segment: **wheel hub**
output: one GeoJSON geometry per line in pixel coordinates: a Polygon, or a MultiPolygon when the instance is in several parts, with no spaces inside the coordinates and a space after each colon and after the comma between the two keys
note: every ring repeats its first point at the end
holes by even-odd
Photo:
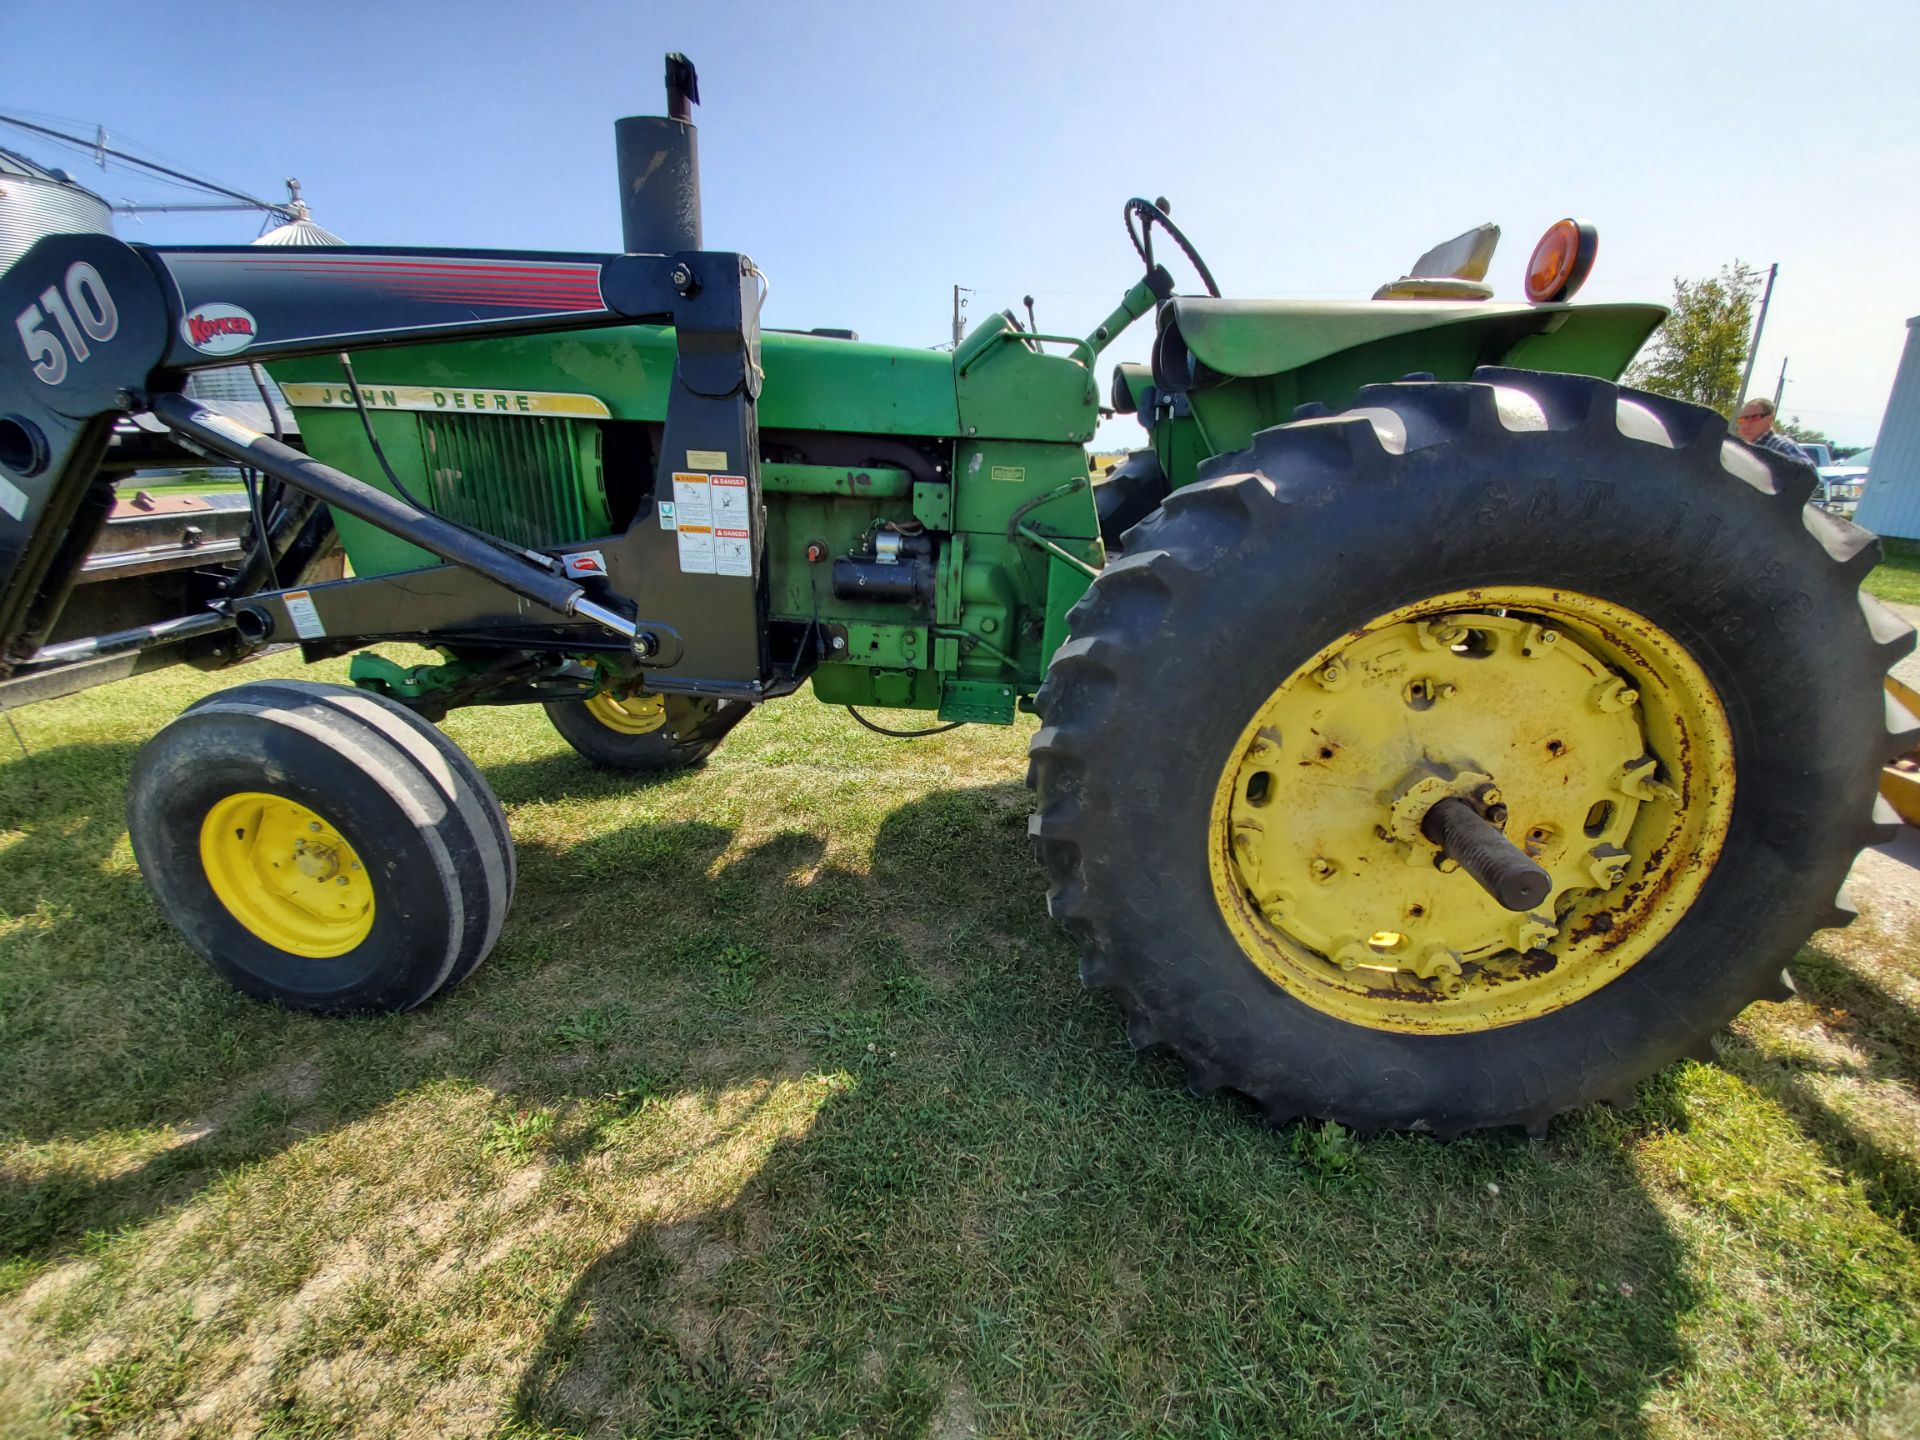
{"type": "Polygon", "coordinates": [[[262,792],[242,792],[225,797],[211,808],[202,824],[200,850],[210,888],[234,919],[259,938],[290,953],[309,958],[331,958],[357,946],[371,930],[374,911],[373,885],[353,847],[319,813],[285,798],[262,792]]]}
{"type": "Polygon", "coordinates": [[[602,725],[618,733],[631,735],[648,734],[664,727],[667,718],[665,696],[646,692],[640,692],[623,698],[604,692],[585,701],[586,710],[602,725]]]}
{"type": "Polygon", "coordinates": [[[1530,588],[1442,595],[1351,632],[1293,674],[1257,712],[1225,766],[1215,808],[1214,877],[1223,912],[1252,959],[1282,984],[1338,1013],[1388,1028],[1483,1028],[1563,1005],[1603,983],[1640,951],[1623,943],[1636,926],[1671,921],[1678,883],[1689,897],[1717,850],[1731,802],[1731,744],[1716,698],[1687,655],[1647,621],[1592,598],[1530,588]],[[1422,830],[1429,810],[1442,799],[1463,800],[1545,871],[1551,884],[1536,908],[1516,915],[1461,871],[1422,830]]]}

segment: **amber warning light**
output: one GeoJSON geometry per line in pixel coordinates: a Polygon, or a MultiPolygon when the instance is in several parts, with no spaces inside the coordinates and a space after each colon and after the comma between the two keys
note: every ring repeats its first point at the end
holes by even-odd
{"type": "Polygon", "coordinates": [[[1535,247],[1526,270],[1525,293],[1529,303],[1542,304],[1571,299],[1588,277],[1597,253],[1597,229],[1589,223],[1564,218],[1549,228],[1535,247]]]}

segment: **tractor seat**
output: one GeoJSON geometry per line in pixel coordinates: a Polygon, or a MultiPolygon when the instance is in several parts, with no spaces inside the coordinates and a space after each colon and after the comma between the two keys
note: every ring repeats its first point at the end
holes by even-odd
{"type": "Polygon", "coordinates": [[[1489,223],[1468,231],[1426,252],[1414,263],[1408,274],[1377,289],[1373,300],[1423,300],[1474,301],[1490,299],[1495,292],[1484,280],[1500,237],[1500,227],[1489,223]]]}

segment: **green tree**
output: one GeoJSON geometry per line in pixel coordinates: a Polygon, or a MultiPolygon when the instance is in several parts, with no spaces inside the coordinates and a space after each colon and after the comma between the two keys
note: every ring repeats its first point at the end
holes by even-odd
{"type": "Polygon", "coordinates": [[[1692,280],[1676,277],[1670,315],[1655,332],[1639,360],[1628,370],[1625,381],[1635,387],[1704,405],[1730,416],[1738,399],[1761,273],[1737,259],[1714,277],[1692,280]]]}
{"type": "Polygon", "coordinates": [[[1797,415],[1790,419],[1782,415],[1776,415],[1774,427],[1793,440],[1814,443],[1825,444],[1837,454],[1831,438],[1824,432],[1803,423],[1797,415]]]}

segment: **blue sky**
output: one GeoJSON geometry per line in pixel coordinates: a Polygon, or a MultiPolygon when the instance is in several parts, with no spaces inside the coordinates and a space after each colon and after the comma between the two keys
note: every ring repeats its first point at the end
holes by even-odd
{"type": "MultiPolygon", "coordinates": [[[[1911,316],[1919,313],[1920,4],[1888,3],[1584,5],[1002,4],[543,3],[117,4],[15,0],[0,6],[0,110],[108,130],[113,142],[271,198],[298,175],[318,220],[354,243],[618,249],[611,121],[660,109],[662,52],[682,49],[698,63],[707,243],[750,252],[772,279],[769,325],[850,325],[869,339],[931,345],[948,337],[952,284],[973,286],[975,314],[1034,297],[1043,329],[1085,332],[1138,271],[1119,222],[1128,195],[1167,195],[1229,295],[1363,298],[1434,242],[1490,218],[1507,230],[1492,278],[1510,296],[1534,237],[1565,213],[1595,220],[1603,241],[1586,299],[1667,299],[1674,275],[1707,275],[1735,257],[1782,269],[1754,386],[1767,392],[1790,355],[1785,409],[1853,444],[1872,441],[1911,316]]],[[[0,143],[67,167],[109,197],[159,198],[156,186],[0,127],[0,143]]],[[[121,233],[162,243],[250,239],[256,227],[244,216],[154,217],[121,233]]],[[[1145,358],[1144,325],[1111,358],[1145,358]]]]}

